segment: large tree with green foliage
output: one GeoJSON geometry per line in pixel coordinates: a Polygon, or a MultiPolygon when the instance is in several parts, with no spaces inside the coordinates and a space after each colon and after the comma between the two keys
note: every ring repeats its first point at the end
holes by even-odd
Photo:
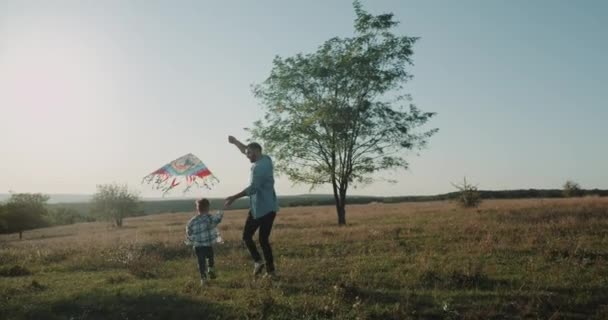
{"type": "Polygon", "coordinates": [[[48,213],[47,204],[49,196],[37,193],[13,193],[7,202],[0,207],[0,230],[4,233],[19,233],[19,239],[22,239],[22,235],[24,231],[45,226],[48,224],[45,218],[48,213]]]}
{"type": "Polygon", "coordinates": [[[97,186],[97,191],[94,196],[92,201],[93,205],[93,210],[99,217],[113,221],[114,225],[118,227],[122,227],[124,217],[132,216],[137,213],[140,203],[139,196],[128,189],[127,185],[109,184],[97,186]]]}
{"type": "Polygon", "coordinates": [[[354,184],[371,183],[378,172],[393,168],[408,168],[404,151],[422,148],[437,129],[416,132],[435,114],[421,111],[411,103],[411,98],[402,92],[403,85],[412,77],[407,68],[412,62],[413,46],[418,38],[394,35],[393,31],[398,23],[391,14],[372,15],[365,11],[359,2],[355,1],[355,33],[353,37],[329,39],[314,52],[286,58],[276,57],[269,77],[262,83],[254,86],[254,94],[263,104],[265,111],[264,119],[255,122],[252,131],[253,138],[262,141],[268,153],[275,157],[277,171],[287,175],[292,182],[308,184],[313,188],[325,184],[332,184],[339,224],[346,224],[345,211],[347,190],[354,184]]]}

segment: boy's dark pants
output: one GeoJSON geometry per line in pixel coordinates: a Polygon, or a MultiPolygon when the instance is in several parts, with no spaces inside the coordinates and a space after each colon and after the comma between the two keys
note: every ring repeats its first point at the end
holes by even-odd
{"type": "Polygon", "coordinates": [[[254,261],[261,262],[261,257],[253,240],[253,235],[259,227],[259,240],[263,253],[266,264],[266,272],[272,272],[275,270],[273,260],[272,250],[269,242],[269,238],[273,223],[276,216],[276,212],[269,213],[260,218],[254,219],[252,216],[250,211],[243,231],[243,239],[254,261]]]}
{"type": "Polygon", "coordinates": [[[199,271],[202,279],[206,279],[207,275],[206,259],[208,259],[209,268],[214,268],[214,257],[213,248],[210,246],[199,246],[195,248],[195,252],[197,256],[198,264],[199,271]]]}

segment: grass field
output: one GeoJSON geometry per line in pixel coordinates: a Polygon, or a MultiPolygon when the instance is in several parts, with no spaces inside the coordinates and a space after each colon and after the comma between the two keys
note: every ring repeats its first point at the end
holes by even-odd
{"type": "Polygon", "coordinates": [[[251,276],[252,265],[240,239],[246,211],[228,211],[220,229],[226,242],[216,247],[216,266],[219,276],[207,287],[200,289],[195,259],[191,249],[183,245],[184,226],[192,213],[163,214],[126,219],[123,229],[112,228],[106,223],[95,222],[28,231],[21,242],[16,235],[0,236],[0,319],[371,319],[608,319],[608,198],[581,198],[576,199],[493,200],[484,202],[479,209],[464,210],[449,202],[353,205],[348,207],[346,227],[337,227],[334,207],[299,207],[283,209],[277,217],[271,237],[279,276],[278,281],[256,280],[251,276]]]}

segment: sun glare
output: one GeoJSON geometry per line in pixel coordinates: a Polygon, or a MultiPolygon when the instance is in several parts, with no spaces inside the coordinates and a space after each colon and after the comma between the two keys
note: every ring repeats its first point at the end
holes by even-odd
{"type": "Polygon", "coordinates": [[[73,108],[82,107],[89,97],[94,96],[96,91],[103,88],[103,84],[100,78],[101,73],[98,60],[95,54],[77,33],[73,32],[62,34],[56,31],[40,31],[38,32],[24,32],[4,39],[0,59],[0,81],[2,85],[2,104],[14,110],[41,112],[55,111],[53,113],[68,111],[73,108]]]}

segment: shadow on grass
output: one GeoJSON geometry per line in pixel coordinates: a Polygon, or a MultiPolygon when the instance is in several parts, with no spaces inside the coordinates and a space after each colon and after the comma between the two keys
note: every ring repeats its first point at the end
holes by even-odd
{"type": "Polygon", "coordinates": [[[600,313],[604,316],[598,318],[607,319],[605,316],[608,316],[608,287],[602,286],[590,286],[592,287],[573,288],[553,287],[547,289],[547,296],[552,298],[551,302],[555,305],[559,306],[561,310],[565,310],[574,314],[581,314],[587,317],[591,317],[600,313]]]}
{"type": "Polygon", "coordinates": [[[437,289],[460,290],[469,290],[473,289],[477,290],[492,291],[500,288],[511,287],[513,285],[508,281],[500,279],[494,279],[480,271],[464,272],[457,269],[447,273],[443,273],[433,270],[427,270],[420,275],[418,281],[418,287],[425,289],[437,289]]]}
{"type": "Polygon", "coordinates": [[[292,283],[290,284],[282,284],[281,288],[286,295],[328,295],[347,305],[351,305],[358,300],[360,300],[367,304],[389,305],[392,306],[397,303],[403,303],[407,301],[415,304],[417,308],[424,309],[430,309],[434,307],[432,296],[416,295],[412,291],[405,288],[392,289],[388,288],[378,289],[362,287],[352,283],[339,283],[324,289],[323,287],[315,285],[300,285],[292,283]]]}
{"type": "Polygon", "coordinates": [[[233,319],[238,317],[232,311],[223,306],[205,301],[191,299],[187,297],[174,295],[162,295],[157,293],[141,295],[111,295],[104,293],[91,292],[86,294],[71,297],[51,302],[47,304],[23,305],[7,311],[6,315],[10,318],[25,319],[233,319]]]}
{"type": "Polygon", "coordinates": [[[608,288],[602,287],[592,287],[588,288],[548,288],[538,291],[533,291],[489,292],[471,292],[461,295],[453,295],[451,299],[455,309],[470,319],[551,319],[607,319],[608,313],[608,288]]]}
{"type": "Polygon", "coordinates": [[[247,317],[249,319],[383,319],[410,319],[414,318],[427,319],[444,319],[443,313],[433,297],[429,294],[420,295],[406,289],[400,290],[393,290],[364,288],[352,283],[340,283],[327,287],[289,283],[282,283],[280,287],[282,291],[282,296],[292,296],[297,297],[298,304],[279,305],[271,298],[256,298],[262,302],[249,303],[247,317]],[[323,297],[324,302],[319,305],[306,297],[323,297]]]}

